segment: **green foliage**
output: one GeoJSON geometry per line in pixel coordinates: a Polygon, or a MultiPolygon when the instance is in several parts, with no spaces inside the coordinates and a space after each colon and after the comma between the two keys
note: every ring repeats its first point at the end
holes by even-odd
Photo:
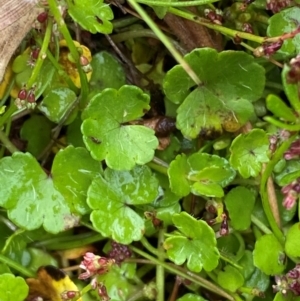
{"type": "Polygon", "coordinates": [[[137,164],[142,165],[152,160],[154,153],[154,149],[158,146],[158,142],[152,130],[141,125],[130,125],[127,123],[142,116],[149,108],[149,97],[138,88],[131,86],[122,86],[119,90],[111,89],[107,89],[93,97],[89,105],[84,111],[82,116],[84,120],[82,126],[82,130],[84,142],[94,158],[100,161],[104,159],[109,167],[118,170],[130,170],[137,164]]]}
{"type": "Polygon", "coordinates": [[[260,269],[263,272],[268,275],[276,275],[281,273],[285,270],[284,250],[276,238],[273,234],[269,234],[260,237],[256,242],[255,247],[253,254],[254,258],[254,265],[260,269]]]}
{"type": "MultiPolygon", "coordinates": [[[[300,14],[299,16],[300,11],[299,7],[290,7],[292,8],[285,9],[274,15],[269,19],[269,24],[267,34],[272,37],[277,36],[284,34],[287,30],[290,31],[297,29],[297,24],[300,20],[300,14]]],[[[288,56],[292,55],[295,53],[299,53],[300,47],[300,38],[298,34],[294,38],[286,40],[283,45],[278,52],[288,56]]]]}
{"type": "MultiPolygon", "coordinates": [[[[300,121],[299,83],[300,79],[299,39],[300,9],[294,2],[285,7],[288,1],[260,0],[249,3],[219,1],[215,7],[212,0],[176,1],[141,0],[110,3],[99,0],[49,0],[43,3],[48,14],[47,20],[23,40],[6,70],[4,82],[0,84],[0,300],[27,300],[28,288],[24,278],[34,276],[40,266],[79,263],[83,254],[90,251],[102,255],[89,262],[94,255],[87,253],[80,267],[87,265],[87,274],[81,274],[81,279],[90,276],[92,285],[77,284],[82,293],[93,291],[81,296],[82,300],[154,300],[203,301],[213,299],[236,301],[255,300],[265,294],[267,300],[298,301],[300,282],[298,261],[300,257],[299,211],[300,155],[299,139],[300,121]],[[224,35],[223,44],[215,48],[205,47],[189,51],[194,40],[200,45],[218,41],[217,35],[224,35]],[[203,29],[203,43],[193,37],[192,21],[198,30],[203,29]],[[158,28],[165,28],[165,21],[169,27],[168,38],[158,28]],[[204,39],[205,29],[214,29],[208,39],[204,39]],[[223,10],[223,21],[218,15],[214,7],[223,10]],[[28,92],[35,94],[35,100],[28,100],[28,92]],[[73,42],[76,37],[85,47],[73,42]]],[[[34,297],[58,301],[63,295],[34,297]]]]}
{"type": "Polygon", "coordinates": [[[254,62],[252,57],[242,52],[225,51],[219,54],[213,49],[206,48],[202,49],[197,49],[186,55],[185,59],[193,69],[198,76],[202,84],[196,88],[194,81],[189,77],[181,66],[176,66],[169,71],[165,78],[163,86],[166,95],[171,101],[180,105],[177,111],[177,127],[182,131],[183,135],[189,138],[196,138],[199,133],[205,135],[210,132],[222,133],[223,130],[233,132],[237,130],[248,121],[253,112],[253,107],[251,103],[259,98],[262,94],[264,83],[264,72],[263,68],[254,62]]]}
{"type": "Polygon", "coordinates": [[[230,217],[232,227],[236,230],[246,230],[251,224],[251,216],[254,206],[255,201],[255,197],[251,191],[245,187],[239,186],[230,191],[226,196],[224,201],[230,217]],[[243,216],[240,212],[244,212],[243,216]]]}
{"type": "Polygon", "coordinates": [[[199,272],[203,269],[207,271],[211,271],[218,265],[218,261],[220,256],[217,248],[216,247],[216,241],[214,233],[207,223],[203,221],[194,219],[185,212],[173,215],[173,222],[174,224],[180,232],[179,233],[175,232],[166,239],[164,243],[164,247],[167,251],[168,258],[176,264],[181,266],[186,260],[188,269],[194,272],[199,272]]]}
{"type": "MultiPolygon", "coordinates": [[[[53,122],[58,123],[62,120],[63,116],[66,115],[67,111],[70,110],[76,99],[76,95],[73,91],[68,88],[60,87],[62,88],[55,88],[48,92],[47,96],[44,97],[43,101],[39,104],[38,108],[47,118],[53,122]]],[[[76,116],[77,112],[78,111],[74,110],[73,111],[69,118],[65,122],[65,125],[73,121],[76,116]]]]}
{"type": "Polygon", "coordinates": [[[22,301],[27,297],[28,291],[28,287],[24,279],[20,277],[15,277],[14,275],[5,273],[1,275],[0,276],[0,300],[3,301],[9,301],[13,300],[18,301],[22,301]]]}
{"type": "Polygon", "coordinates": [[[91,93],[95,93],[100,92],[106,88],[111,88],[118,89],[122,86],[126,84],[125,75],[124,71],[122,67],[116,59],[109,53],[104,51],[98,53],[93,56],[91,64],[93,71],[91,78],[89,82],[90,88],[91,93]]]}
{"type": "Polygon", "coordinates": [[[143,235],[144,229],[144,219],[135,212],[131,207],[150,203],[154,201],[158,195],[158,181],[152,176],[149,168],[144,167],[136,167],[130,171],[118,171],[110,169],[106,169],[103,177],[94,180],[91,185],[88,191],[88,197],[87,201],[92,210],[91,216],[91,220],[95,228],[103,235],[107,237],[112,237],[114,240],[127,245],[133,241],[140,240],[143,235]]]}
{"type": "Polygon", "coordinates": [[[51,139],[51,132],[53,125],[48,119],[43,116],[39,115],[34,115],[27,119],[24,123],[21,129],[20,133],[21,139],[27,142],[26,151],[30,152],[32,155],[36,157],[41,154],[43,150],[47,147],[51,139]]]}
{"type": "Polygon", "coordinates": [[[242,286],[244,282],[244,279],[242,275],[239,271],[239,270],[231,266],[226,266],[224,270],[225,271],[220,271],[220,273],[218,275],[218,283],[223,287],[228,290],[232,292],[235,292],[238,288],[242,286]]]}
{"type": "Polygon", "coordinates": [[[269,145],[268,137],[264,131],[259,129],[255,129],[246,134],[241,134],[233,140],[230,149],[231,152],[230,161],[233,167],[237,169],[243,178],[256,177],[260,172],[262,167],[262,163],[265,163],[269,161],[268,153],[269,145]]]}
{"type": "Polygon", "coordinates": [[[186,294],[180,298],[177,299],[177,301],[202,301],[206,300],[206,299],[202,297],[195,294],[188,293],[190,294],[186,294]]]}
{"type": "Polygon", "coordinates": [[[293,258],[300,257],[300,238],[299,227],[300,223],[295,223],[288,231],[286,237],[285,248],[284,248],[287,255],[292,257],[293,258]]]}
{"type": "Polygon", "coordinates": [[[218,156],[201,153],[195,153],[188,158],[184,155],[178,155],[175,160],[171,162],[168,172],[171,190],[176,194],[180,196],[186,196],[191,192],[196,195],[203,195],[213,197],[221,197],[225,194],[222,188],[226,186],[235,178],[235,171],[230,166],[227,160],[218,156]]]}
{"type": "Polygon", "coordinates": [[[90,32],[95,33],[99,32],[104,34],[108,34],[112,32],[113,27],[111,22],[110,22],[113,18],[113,13],[109,5],[105,4],[100,0],[76,0],[74,1],[69,1],[69,5],[68,12],[75,22],[79,23],[81,27],[90,32]]]}

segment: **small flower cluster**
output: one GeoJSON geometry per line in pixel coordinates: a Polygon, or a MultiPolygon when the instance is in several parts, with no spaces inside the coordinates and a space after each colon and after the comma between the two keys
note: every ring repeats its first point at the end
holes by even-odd
{"type": "Polygon", "coordinates": [[[15,100],[15,104],[19,110],[20,109],[26,108],[29,109],[34,109],[36,105],[35,93],[34,89],[32,89],[28,91],[25,89],[21,89],[18,94],[18,96],[15,100]]]}
{"type": "Polygon", "coordinates": [[[266,7],[267,10],[271,10],[274,14],[277,13],[283,9],[291,5],[293,1],[291,0],[267,0],[266,7]]]}
{"type": "Polygon", "coordinates": [[[93,277],[92,281],[91,280],[91,285],[93,289],[97,290],[99,297],[100,295],[101,301],[106,301],[110,300],[110,298],[107,293],[106,287],[105,286],[102,282],[98,282],[97,277],[94,277],[95,276],[104,274],[108,272],[115,263],[115,261],[116,260],[99,256],[98,256],[90,252],[87,252],[84,256],[84,260],[80,263],[80,268],[84,269],[87,272],[80,274],[78,278],[81,279],[87,279],[91,277],[93,277]]]}
{"type": "Polygon", "coordinates": [[[284,295],[288,295],[287,294],[290,290],[294,295],[299,296],[300,294],[300,264],[297,264],[294,268],[284,275],[280,276],[275,276],[275,280],[276,284],[272,286],[275,293],[276,292],[280,292],[284,295]]]}
{"type": "Polygon", "coordinates": [[[284,154],[284,159],[286,160],[299,159],[300,155],[300,139],[297,139],[299,140],[294,141],[289,148],[284,154]]]}
{"type": "Polygon", "coordinates": [[[264,43],[260,46],[255,49],[254,48],[253,54],[257,57],[267,56],[268,57],[276,53],[281,47],[283,43],[283,40],[278,40],[278,41],[270,43],[268,42],[264,43]]]}
{"type": "Polygon", "coordinates": [[[109,251],[108,256],[112,260],[113,260],[119,265],[126,259],[131,257],[132,253],[128,246],[120,244],[114,241],[111,242],[112,249],[109,251]]]}
{"type": "Polygon", "coordinates": [[[96,255],[90,252],[88,252],[84,255],[84,259],[81,263],[79,267],[87,271],[79,275],[79,279],[86,279],[96,275],[99,275],[107,273],[115,262],[115,260],[114,259],[110,259],[96,255]]]}
{"type": "Polygon", "coordinates": [[[283,204],[284,207],[289,210],[293,208],[294,206],[295,205],[300,193],[300,178],[296,179],[298,180],[295,180],[291,183],[283,187],[281,190],[284,195],[283,204]]]}
{"type": "Polygon", "coordinates": [[[290,65],[290,69],[288,73],[287,74],[287,79],[288,83],[293,84],[298,83],[300,80],[300,55],[299,55],[294,58],[291,59],[289,65],[290,65]]]}
{"type": "Polygon", "coordinates": [[[214,10],[210,9],[205,9],[204,12],[205,17],[211,21],[211,22],[215,24],[222,25],[223,21],[223,13],[222,11],[218,9],[214,10]]]}

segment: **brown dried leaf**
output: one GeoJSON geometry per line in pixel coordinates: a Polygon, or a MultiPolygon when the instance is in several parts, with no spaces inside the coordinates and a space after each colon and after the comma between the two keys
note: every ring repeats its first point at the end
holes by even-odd
{"type": "Polygon", "coordinates": [[[2,82],[6,67],[8,64],[17,47],[18,47],[23,39],[31,28],[33,23],[37,16],[41,11],[41,9],[37,7],[38,0],[0,0],[0,29],[1,33],[0,48],[0,82],[2,82]]]}

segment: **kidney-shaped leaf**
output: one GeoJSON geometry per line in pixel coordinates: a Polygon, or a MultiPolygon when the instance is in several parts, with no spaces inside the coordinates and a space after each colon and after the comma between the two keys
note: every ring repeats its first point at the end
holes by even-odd
{"type": "Polygon", "coordinates": [[[87,195],[87,191],[93,179],[99,176],[102,171],[101,164],[93,159],[85,148],[75,148],[72,146],[71,146],[59,151],[54,159],[51,173],[55,188],[61,192],[61,193],[67,201],[73,212],[77,212],[83,215],[89,212],[90,210],[86,202],[87,195]]]}
{"type": "Polygon", "coordinates": [[[70,209],[66,201],[60,192],[54,188],[52,179],[45,173],[35,158],[28,153],[15,153],[10,157],[4,157],[0,162],[0,205],[7,209],[9,217],[15,224],[27,230],[32,230],[38,228],[43,225],[46,231],[52,233],[57,233],[73,226],[78,221],[71,213],[70,209]]]}
{"type": "Polygon", "coordinates": [[[0,300],[3,301],[22,301],[27,297],[29,289],[28,286],[23,278],[19,277],[15,277],[15,276],[11,274],[6,273],[1,275],[0,276],[0,300]]]}
{"type": "Polygon", "coordinates": [[[211,227],[204,221],[195,219],[185,212],[181,212],[180,214],[174,214],[173,219],[174,224],[181,233],[180,235],[176,234],[172,235],[165,240],[164,247],[167,251],[168,258],[176,263],[174,264],[180,265],[187,261],[187,267],[194,272],[200,272],[203,267],[206,271],[210,271],[217,267],[220,255],[216,246],[216,241],[215,234],[211,227]]]}
{"type": "Polygon", "coordinates": [[[91,152],[92,156],[97,160],[106,160],[106,164],[111,168],[118,170],[130,170],[137,164],[142,165],[153,159],[154,151],[158,145],[158,141],[152,129],[139,125],[129,125],[127,123],[143,116],[149,108],[149,96],[140,89],[132,86],[122,86],[119,90],[111,89],[107,89],[93,97],[89,105],[84,111],[82,116],[84,120],[82,126],[83,139],[87,147],[91,152]]]}
{"type": "Polygon", "coordinates": [[[229,184],[234,178],[236,174],[233,168],[229,164],[227,160],[218,156],[198,152],[200,153],[195,153],[189,157],[183,154],[177,156],[175,160],[171,162],[168,172],[168,174],[170,181],[171,190],[176,194],[181,196],[185,196],[191,192],[197,195],[203,195],[213,197],[222,197],[224,193],[222,188],[229,184]]]}
{"type": "MultiPolygon", "coordinates": [[[[50,91],[44,98],[42,102],[38,105],[39,110],[50,120],[56,123],[59,123],[68,111],[75,101],[77,97],[74,91],[68,88],[64,87],[55,88],[50,91]]],[[[70,116],[65,123],[67,124],[73,121],[77,114],[77,110],[74,110],[70,116]]]]}
{"type": "Polygon", "coordinates": [[[88,191],[88,204],[93,210],[91,214],[91,220],[95,228],[104,236],[111,237],[119,243],[128,244],[134,241],[140,240],[143,235],[145,228],[144,223],[144,219],[133,210],[130,206],[148,204],[154,201],[158,195],[159,191],[158,189],[159,185],[157,180],[152,174],[150,169],[147,166],[137,167],[130,171],[118,171],[107,168],[104,173],[104,178],[98,178],[93,181],[88,191]]]}
{"type": "Polygon", "coordinates": [[[198,87],[181,66],[176,66],[169,71],[166,76],[164,82],[163,87],[167,97],[175,103],[180,103],[177,113],[177,126],[187,138],[195,138],[199,135],[213,135],[215,132],[220,133],[224,130],[229,132],[233,132],[237,130],[246,123],[253,112],[253,107],[251,102],[256,100],[262,95],[265,80],[264,69],[254,61],[253,57],[243,52],[225,51],[218,53],[214,49],[206,48],[196,49],[184,57],[187,62],[198,76],[201,82],[198,87]]]}
{"type": "Polygon", "coordinates": [[[99,32],[104,34],[108,34],[112,32],[113,26],[111,22],[109,21],[113,19],[113,13],[109,5],[108,5],[101,0],[74,0],[68,2],[69,7],[68,8],[68,12],[74,20],[76,22],[81,25],[81,27],[90,32],[95,34],[95,33],[99,32]]]}
{"type": "Polygon", "coordinates": [[[246,134],[241,134],[234,139],[230,148],[231,154],[230,158],[230,162],[233,167],[239,171],[243,178],[256,177],[260,172],[262,167],[262,163],[265,163],[269,161],[268,152],[269,154],[269,141],[267,135],[263,130],[259,129],[255,129],[250,132],[246,134]]]}

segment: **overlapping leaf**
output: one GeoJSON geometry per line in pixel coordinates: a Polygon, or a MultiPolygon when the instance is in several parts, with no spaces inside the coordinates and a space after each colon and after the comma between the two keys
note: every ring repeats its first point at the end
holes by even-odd
{"type": "Polygon", "coordinates": [[[187,138],[196,138],[198,135],[211,136],[222,133],[223,130],[230,132],[236,131],[244,124],[245,124],[253,113],[253,107],[251,102],[257,100],[262,94],[265,80],[264,69],[259,65],[255,63],[253,57],[243,52],[228,51],[224,51],[218,54],[216,50],[205,48],[201,49],[196,49],[185,56],[185,59],[200,79],[201,83],[198,87],[181,66],[176,66],[168,72],[165,78],[163,86],[167,97],[175,103],[181,104],[177,111],[177,126],[187,138]]]}
{"type": "Polygon", "coordinates": [[[200,272],[203,267],[205,271],[210,271],[217,267],[220,255],[216,246],[216,241],[215,234],[211,227],[204,221],[195,219],[185,212],[178,214],[174,214],[173,218],[173,222],[180,232],[180,234],[175,233],[166,239],[164,243],[164,247],[167,251],[168,256],[176,265],[181,265],[187,260],[187,267],[194,272],[200,272]]]}
{"type": "Polygon", "coordinates": [[[230,162],[234,168],[236,168],[244,178],[255,177],[258,175],[262,167],[262,163],[265,163],[269,161],[268,152],[269,154],[269,141],[267,135],[263,130],[259,129],[255,129],[250,132],[246,134],[241,134],[235,138],[231,145],[230,150],[231,151],[230,162]]]}
{"type": "Polygon", "coordinates": [[[20,227],[29,230],[35,229],[43,226],[47,232],[56,233],[72,227],[78,222],[78,218],[73,215],[86,213],[89,209],[87,209],[85,196],[92,177],[101,170],[89,155],[86,150],[71,147],[61,151],[57,156],[52,175],[47,175],[35,158],[28,153],[15,153],[10,157],[3,158],[0,162],[0,175],[1,179],[0,188],[0,205],[7,209],[9,218],[20,227]],[[64,164],[67,156],[68,164],[64,164]]]}
{"type": "Polygon", "coordinates": [[[68,12],[73,19],[83,28],[88,31],[95,34],[95,33],[99,32],[104,34],[108,34],[112,32],[113,26],[110,21],[114,18],[113,13],[109,5],[103,2],[103,0],[74,0],[68,2],[69,6],[68,8],[68,12]]]}
{"type": "Polygon", "coordinates": [[[137,164],[142,165],[153,159],[155,149],[158,145],[158,141],[154,134],[154,131],[142,125],[131,125],[127,123],[143,116],[149,108],[149,96],[140,89],[133,86],[122,86],[119,90],[111,89],[105,89],[102,93],[98,94],[91,100],[90,104],[84,111],[82,116],[84,120],[82,127],[83,138],[86,145],[93,157],[97,160],[105,160],[107,165],[111,168],[118,170],[130,170],[137,164]]]}
{"type": "Polygon", "coordinates": [[[171,162],[168,172],[171,189],[174,193],[180,196],[186,196],[191,192],[197,195],[203,195],[213,197],[221,197],[225,194],[222,188],[229,184],[234,178],[236,174],[234,170],[229,164],[227,160],[218,156],[201,153],[195,153],[189,157],[183,154],[177,156],[175,160],[171,162]]]}
{"type": "Polygon", "coordinates": [[[147,204],[152,202],[158,197],[158,181],[152,174],[150,169],[147,166],[137,167],[130,171],[118,171],[107,168],[104,173],[104,177],[98,178],[93,181],[88,191],[88,204],[93,211],[91,214],[91,220],[94,226],[102,235],[114,238],[112,239],[124,244],[128,244],[134,241],[140,240],[145,230],[144,219],[131,208],[133,206],[147,204]]]}

